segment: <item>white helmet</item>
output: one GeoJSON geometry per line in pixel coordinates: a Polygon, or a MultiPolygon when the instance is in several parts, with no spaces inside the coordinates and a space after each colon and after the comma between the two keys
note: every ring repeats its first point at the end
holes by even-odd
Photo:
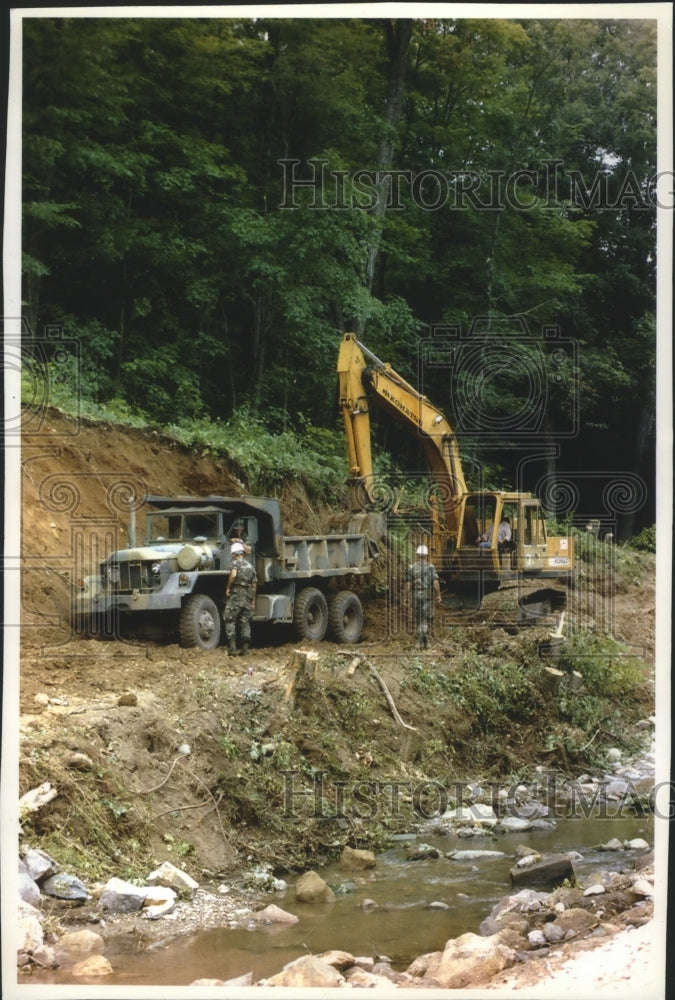
{"type": "Polygon", "coordinates": [[[419,556],[428,556],[428,550],[427,546],[423,545],[420,545],[416,550],[416,554],[419,556]]]}
{"type": "Polygon", "coordinates": [[[241,554],[245,552],[244,546],[241,542],[235,541],[231,547],[231,555],[237,554],[241,554]]]}

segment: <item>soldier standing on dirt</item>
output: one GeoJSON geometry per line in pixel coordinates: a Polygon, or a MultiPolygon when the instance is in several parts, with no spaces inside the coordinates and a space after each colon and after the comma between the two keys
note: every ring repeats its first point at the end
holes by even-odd
{"type": "Polygon", "coordinates": [[[231,546],[232,568],[226,585],[226,597],[227,601],[224,616],[225,632],[228,642],[228,656],[237,655],[236,638],[238,628],[242,642],[241,655],[248,655],[251,636],[251,621],[254,613],[257,584],[257,576],[254,566],[244,559],[244,544],[237,541],[231,546]]]}
{"type": "Polygon", "coordinates": [[[416,549],[417,561],[409,567],[406,580],[405,599],[407,604],[412,594],[412,601],[413,613],[418,636],[417,649],[426,649],[429,644],[429,625],[434,616],[434,609],[433,605],[434,595],[437,603],[441,603],[440,587],[438,575],[434,565],[428,561],[428,549],[424,544],[416,549]]]}

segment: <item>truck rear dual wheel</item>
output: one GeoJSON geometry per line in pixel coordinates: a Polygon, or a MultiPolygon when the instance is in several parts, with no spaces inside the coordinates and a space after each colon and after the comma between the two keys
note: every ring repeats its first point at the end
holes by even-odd
{"type": "Polygon", "coordinates": [[[360,639],[363,623],[363,610],[358,597],[352,591],[341,591],[332,597],[329,605],[324,595],[318,588],[307,587],[300,591],[295,603],[293,622],[296,632],[300,638],[312,641],[322,641],[327,632],[333,641],[341,643],[356,643],[360,639]]]}
{"type": "Polygon", "coordinates": [[[328,625],[328,608],[325,596],[319,589],[312,587],[306,587],[301,590],[296,599],[293,614],[293,624],[298,637],[311,641],[321,641],[325,636],[328,625]]]}
{"type": "Polygon", "coordinates": [[[355,643],[359,641],[363,625],[363,612],[361,604],[357,595],[350,591],[340,591],[332,598],[329,608],[329,628],[331,636],[336,642],[345,643],[355,643]]]}
{"type": "Polygon", "coordinates": [[[181,610],[179,625],[180,642],[183,647],[198,647],[204,650],[213,650],[219,645],[221,630],[221,619],[216,603],[206,594],[192,594],[185,602],[181,610]]]}

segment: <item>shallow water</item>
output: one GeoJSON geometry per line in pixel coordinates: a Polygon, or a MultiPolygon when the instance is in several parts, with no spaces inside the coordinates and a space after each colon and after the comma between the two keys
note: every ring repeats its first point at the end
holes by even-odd
{"type": "MultiPolygon", "coordinates": [[[[300,916],[300,923],[290,926],[257,927],[253,930],[214,929],[180,938],[139,952],[123,951],[123,941],[111,940],[104,950],[115,971],[100,984],[132,986],[182,986],[198,978],[229,979],[252,971],[254,982],[280,971],[284,964],[306,953],[316,954],[335,947],[357,955],[388,956],[396,970],[404,970],[416,956],[442,948],[447,940],[468,931],[476,932],[497,901],[512,891],[509,874],[517,846],[527,843],[542,853],[578,851],[585,857],[573,864],[580,879],[596,869],[617,870],[629,865],[635,852],[606,852],[592,848],[615,837],[622,841],[640,837],[653,844],[653,818],[641,817],[564,819],[554,829],[502,834],[493,837],[420,836],[417,840],[439,848],[444,854],[453,850],[503,850],[506,857],[459,861],[446,858],[407,861],[405,843],[395,845],[378,857],[377,868],[358,877],[340,870],[338,864],[322,868],[319,873],[332,886],[354,880],[355,891],[338,895],[334,904],[298,904],[291,884],[286,892],[270,894],[268,901],[300,916]],[[434,900],[449,904],[447,911],[427,908],[434,900]],[[361,903],[369,898],[379,905],[373,910],[364,910],[361,903]]],[[[65,969],[30,976],[32,983],[61,984],[73,981],[65,969]]]]}

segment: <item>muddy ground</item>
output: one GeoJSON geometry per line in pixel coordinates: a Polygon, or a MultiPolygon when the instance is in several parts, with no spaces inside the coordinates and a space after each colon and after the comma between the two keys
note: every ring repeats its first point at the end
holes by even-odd
{"type": "MultiPolygon", "coordinates": [[[[378,575],[362,591],[365,627],[358,647],[300,643],[288,631],[256,629],[249,658],[230,658],[222,647],[212,652],[181,648],[174,639],[105,641],[73,637],[66,619],[72,584],[107,550],[125,545],[130,497],[152,494],[239,495],[246,489],[219,459],[192,454],[157,434],[72,421],[50,410],[38,436],[27,439],[22,452],[20,719],[20,795],[48,781],[58,792],[49,804],[24,818],[24,843],[43,848],[87,884],[100,884],[112,876],[141,879],[166,859],[178,864],[204,885],[246,884],[247,872],[266,864],[278,875],[311,867],[347,844],[378,849],[392,832],[409,829],[413,803],[403,798],[396,816],[383,807],[366,819],[352,811],[334,820],[333,782],[523,780],[539,765],[569,776],[588,767],[588,759],[575,753],[584,740],[555,739],[556,715],[542,693],[538,713],[482,730],[460,703],[434,702],[430,675],[441,671],[451,677],[463,650],[497,652],[536,676],[543,668],[536,651],[555,621],[526,630],[504,627],[511,594],[500,592],[485,609],[437,631],[430,652],[418,654],[409,630],[387,639],[391,608],[398,602],[397,586],[378,575]],[[296,679],[296,650],[317,652],[316,670],[296,679]],[[317,775],[326,777],[324,803],[311,796],[288,796],[289,788],[316,789],[317,775]],[[399,720],[370,666],[375,666],[396,708],[399,720]]],[[[632,727],[653,713],[654,592],[652,576],[642,576],[611,595],[616,635],[642,652],[645,678],[631,695],[615,728],[587,735],[599,755],[606,746],[634,747],[632,727]]],[[[287,533],[334,530],[343,515],[311,505],[297,484],[289,483],[280,496],[287,533]]],[[[69,918],[64,906],[57,919],[69,918]]]]}

